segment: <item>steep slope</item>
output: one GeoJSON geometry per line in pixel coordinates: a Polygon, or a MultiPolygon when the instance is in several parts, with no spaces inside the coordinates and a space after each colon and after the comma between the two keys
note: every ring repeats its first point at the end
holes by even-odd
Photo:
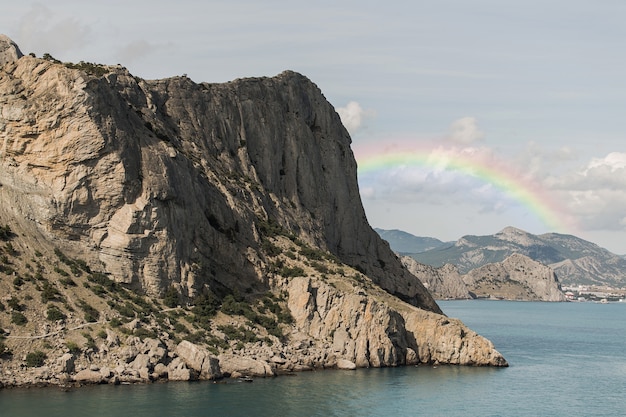
{"type": "Polygon", "coordinates": [[[447,263],[455,264],[463,274],[489,263],[503,262],[510,255],[518,253],[551,267],[564,285],[581,284],[592,284],[622,287],[626,281],[626,263],[624,259],[592,243],[574,236],[552,233],[537,236],[509,226],[495,235],[485,236],[464,236],[453,245],[446,247],[409,255],[420,262],[434,266],[440,266],[447,263]]]}
{"type": "Polygon", "coordinates": [[[506,258],[503,262],[487,264],[472,270],[463,276],[463,280],[469,289],[475,296],[483,298],[495,298],[511,300],[538,301],[567,301],[561,290],[558,280],[552,269],[521,254],[514,254],[506,258]]]}
{"type": "Polygon", "coordinates": [[[435,299],[471,299],[472,297],[462,277],[453,265],[447,264],[438,268],[419,263],[409,256],[402,256],[401,260],[407,269],[421,281],[435,299]]]}
{"type": "MultiPolygon", "coordinates": [[[[156,358],[136,365],[142,380],[160,364],[170,369],[159,374],[179,376],[189,369],[206,378],[247,369],[242,360],[262,356],[259,373],[338,366],[340,359],[363,367],[433,362],[501,366],[507,363],[490,343],[452,319],[445,318],[431,296],[367,223],[357,188],[355,160],[350,149],[350,139],[335,111],[311,81],[290,71],[271,78],[243,79],[224,84],[196,84],[184,76],[150,82],[133,76],[124,68],[16,56],[0,69],[0,225],[7,229],[6,260],[2,284],[7,306],[0,314],[0,323],[9,335],[5,343],[17,359],[35,347],[49,351],[50,367],[68,353],[79,367],[62,366],[63,371],[107,365],[108,378],[124,379],[130,360],[121,353],[140,349],[136,336],[147,332],[163,345],[156,358]],[[68,349],[65,330],[87,327],[98,311],[100,332],[113,332],[105,349],[92,346],[80,356],[68,349]],[[215,349],[222,371],[189,361],[191,346],[177,344],[182,337],[215,349]],[[44,321],[48,307],[60,310],[56,332],[44,321]],[[174,323],[179,314],[187,318],[192,328],[174,323]],[[229,334],[242,336],[241,344],[228,344],[229,334]],[[177,314],[164,321],[165,307],[174,308],[177,314]],[[27,321],[14,323],[18,306],[27,321]],[[326,305],[318,298],[322,293],[336,301],[326,305]],[[62,295],[52,299],[42,296],[48,290],[62,295]],[[86,309],[83,320],[73,312],[86,309]],[[117,331],[120,322],[127,325],[124,332],[117,331]],[[231,329],[232,323],[241,323],[236,333],[231,329]],[[318,326],[311,326],[317,317],[323,318],[318,326]]],[[[14,359],[8,363],[18,370],[22,362],[14,359]]]]}

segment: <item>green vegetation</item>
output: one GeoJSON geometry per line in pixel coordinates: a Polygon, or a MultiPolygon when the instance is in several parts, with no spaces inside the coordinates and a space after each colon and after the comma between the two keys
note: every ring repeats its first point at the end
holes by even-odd
{"type": "Polygon", "coordinates": [[[0,240],[3,241],[7,241],[14,237],[14,235],[9,225],[7,224],[8,225],[0,226],[0,240]]]}
{"type": "Polygon", "coordinates": [[[76,342],[72,341],[67,341],[65,344],[71,354],[75,354],[76,355],[81,353],[83,351],[82,350],[76,342]]]}
{"type": "Polygon", "coordinates": [[[21,304],[19,299],[13,295],[7,302],[8,306],[12,309],[16,311],[21,311],[26,308],[25,307],[25,306],[21,304]]]}
{"type": "Polygon", "coordinates": [[[230,340],[240,341],[246,343],[253,343],[259,340],[255,333],[253,331],[242,326],[236,327],[232,325],[224,325],[222,326],[218,326],[218,330],[225,334],[226,337],[230,340]]]}
{"type": "Polygon", "coordinates": [[[47,356],[44,352],[37,350],[38,351],[31,352],[27,354],[25,362],[28,367],[38,367],[43,366],[44,363],[47,358],[47,356]]]}
{"type": "Polygon", "coordinates": [[[165,292],[163,300],[163,304],[167,307],[172,308],[177,307],[179,303],[179,294],[177,290],[174,286],[170,286],[166,292],[165,292]]]}
{"type": "Polygon", "coordinates": [[[101,64],[97,64],[88,62],[81,61],[77,64],[73,63],[63,63],[68,68],[81,70],[89,75],[93,75],[97,77],[100,77],[110,72],[110,70],[105,66],[101,64]]]}
{"type": "Polygon", "coordinates": [[[85,346],[86,349],[91,349],[95,351],[97,350],[97,347],[95,341],[91,335],[91,334],[84,332],[82,333],[81,333],[84,338],[85,336],[86,341],[85,346]]]}
{"type": "Polygon", "coordinates": [[[57,288],[47,280],[43,281],[41,289],[41,299],[44,304],[51,301],[63,301],[63,297],[57,288]]]}
{"type": "Polygon", "coordinates": [[[23,326],[24,325],[28,322],[28,320],[25,315],[18,311],[13,311],[12,313],[11,322],[17,325],[23,326]]]}
{"type": "Polygon", "coordinates": [[[286,266],[282,266],[279,270],[278,273],[282,276],[286,278],[295,277],[306,276],[304,269],[298,266],[290,267],[286,266]]]}
{"type": "Polygon", "coordinates": [[[84,317],[85,321],[90,322],[97,322],[99,318],[100,314],[99,311],[84,301],[79,299],[77,302],[78,307],[82,309],[84,313],[84,317]]]}
{"type": "Polygon", "coordinates": [[[46,318],[51,321],[65,320],[66,316],[57,306],[53,305],[49,305],[47,308],[46,314],[46,318]]]}

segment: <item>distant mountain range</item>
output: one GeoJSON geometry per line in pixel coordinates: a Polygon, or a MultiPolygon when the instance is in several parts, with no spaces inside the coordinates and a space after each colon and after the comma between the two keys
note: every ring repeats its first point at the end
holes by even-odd
{"type": "Polygon", "coordinates": [[[375,228],[374,230],[385,240],[389,243],[392,249],[396,252],[402,254],[412,254],[419,253],[443,247],[444,246],[453,244],[455,242],[444,242],[438,239],[430,237],[419,237],[397,229],[389,230],[375,228]]]}
{"type": "Polygon", "coordinates": [[[507,227],[495,235],[479,236],[467,235],[452,243],[445,243],[433,238],[424,238],[413,236],[405,232],[375,230],[388,242],[394,251],[411,257],[419,262],[436,267],[451,264],[456,266],[461,274],[466,274],[470,271],[487,264],[501,262],[514,253],[525,255],[534,260],[553,268],[561,284],[566,285],[580,284],[587,285],[607,285],[613,287],[626,286],[626,259],[596,245],[575,236],[553,233],[535,235],[513,227],[507,227]],[[439,246],[429,249],[410,252],[409,248],[424,248],[417,245],[411,246],[405,242],[442,242],[439,246]]]}

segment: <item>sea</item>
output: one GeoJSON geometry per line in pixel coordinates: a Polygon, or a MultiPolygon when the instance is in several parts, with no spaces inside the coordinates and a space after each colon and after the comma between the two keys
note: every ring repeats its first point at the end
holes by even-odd
{"type": "Polygon", "coordinates": [[[507,368],[444,366],[417,366],[349,371],[325,370],[265,379],[256,379],[252,382],[232,381],[227,383],[201,382],[177,382],[134,385],[81,387],[67,391],[56,388],[0,389],[0,417],[36,416],[54,417],[145,416],[255,416],[505,416],[626,416],[626,302],[604,304],[589,302],[555,303],[472,300],[438,302],[447,316],[460,318],[472,329],[490,339],[511,365],[507,368]]]}

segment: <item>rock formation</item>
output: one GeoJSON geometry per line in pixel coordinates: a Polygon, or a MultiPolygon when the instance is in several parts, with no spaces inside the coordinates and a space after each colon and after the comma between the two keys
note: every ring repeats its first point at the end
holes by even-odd
{"type": "Polygon", "coordinates": [[[118,335],[125,346],[116,346],[114,334],[107,348],[94,350],[92,335],[83,336],[93,352],[74,361],[79,366],[92,371],[80,375],[90,381],[104,367],[94,362],[112,360],[106,378],[124,378],[130,366],[132,376],[143,381],[168,372],[173,380],[262,369],[267,376],[276,370],[292,371],[354,362],[356,366],[398,366],[406,363],[432,362],[503,366],[507,364],[489,342],[442,316],[440,309],[419,280],[403,267],[398,258],[368,225],[356,185],[356,163],[350,148],[350,138],[339,117],[316,86],[302,75],[288,71],[272,78],[239,79],[225,84],[198,84],[185,77],[148,81],[133,76],[124,68],[85,63],[69,64],[17,54],[0,68],[0,226],[6,225],[7,253],[16,258],[10,269],[27,280],[13,279],[13,288],[5,277],[0,283],[16,309],[17,287],[34,295],[23,301],[21,324],[10,323],[9,311],[0,312],[1,324],[10,334],[5,343],[14,350],[25,349],[42,333],[57,342],[49,344],[60,357],[67,352],[62,339],[65,330],[52,331],[35,317],[58,317],[62,327],[72,322],[73,330],[83,326],[72,311],[84,310],[85,320],[98,323],[100,333],[125,330],[118,335]],[[139,352],[136,344],[121,334],[160,336],[160,353],[139,352]],[[212,346],[227,371],[217,369],[208,352],[177,344],[170,333],[212,346]],[[221,324],[206,318],[216,314],[216,308],[233,318],[221,324]],[[164,300],[179,305],[177,312],[164,317],[164,300]],[[46,299],[52,314],[37,308],[34,297],[46,299]],[[380,291],[381,302],[363,291],[380,291]],[[287,308],[294,319],[291,323],[280,309],[287,308]],[[177,321],[180,314],[188,318],[189,326],[177,321]],[[129,359],[121,365],[119,356],[124,351],[129,359]],[[139,319],[151,325],[143,331],[139,319]],[[327,294],[328,305],[317,297],[327,294]],[[20,335],[23,325],[31,335],[20,335]]]}
{"type": "Polygon", "coordinates": [[[552,269],[521,254],[514,254],[506,258],[503,262],[488,264],[471,271],[462,278],[470,291],[478,297],[486,297],[515,300],[546,301],[566,301],[555,273],[552,269]]]}
{"type": "Polygon", "coordinates": [[[10,62],[13,62],[22,57],[23,55],[18,46],[9,38],[6,35],[0,34],[0,66],[10,62]]]}
{"type": "Polygon", "coordinates": [[[401,260],[404,266],[414,275],[419,278],[422,283],[430,292],[435,299],[470,299],[472,298],[466,285],[455,266],[447,264],[439,268],[435,268],[431,266],[419,263],[409,256],[402,256],[401,260]]]}

